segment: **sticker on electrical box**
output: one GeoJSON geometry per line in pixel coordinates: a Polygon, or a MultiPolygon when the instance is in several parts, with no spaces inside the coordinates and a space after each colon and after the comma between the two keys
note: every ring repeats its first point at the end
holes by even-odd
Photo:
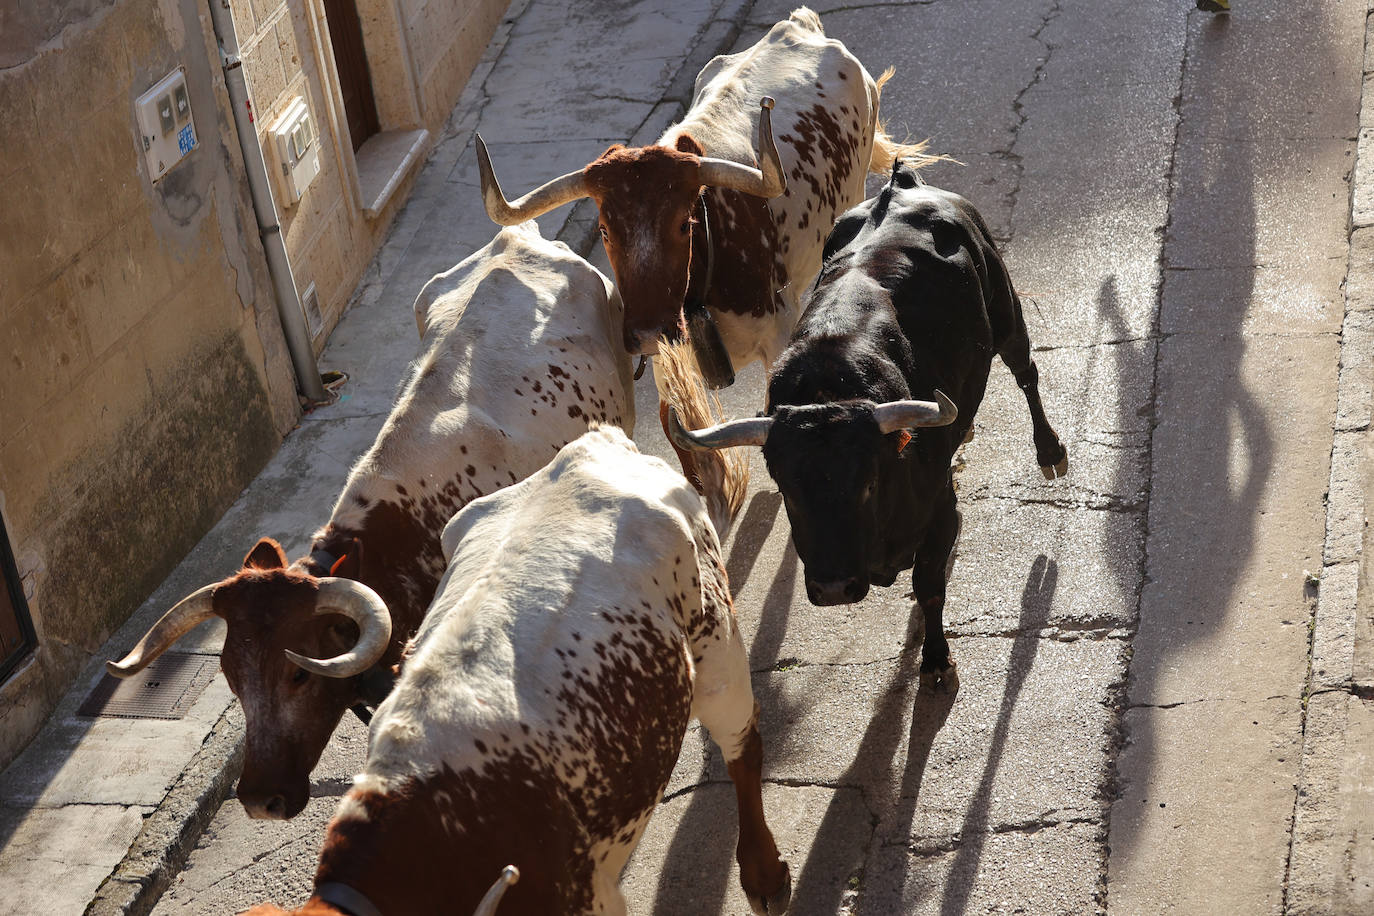
{"type": "Polygon", "coordinates": [[[137,98],[135,105],[136,119],[149,176],[155,183],[182,159],[198,146],[184,68],[178,67],[137,98]]]}

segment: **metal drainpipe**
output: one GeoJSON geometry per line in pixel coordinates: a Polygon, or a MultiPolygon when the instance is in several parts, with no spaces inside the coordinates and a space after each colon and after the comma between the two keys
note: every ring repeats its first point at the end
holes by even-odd
{"type": "Polygon", "coordinates": [[[220,50],[222,64],[261,239],[274,289],[278,311],[300,391],[311,401],[327,401],[329,396],[323,387],[280,227],[265,161],[257,136],[247,84],[242,69],[236,33],[228,0],[209,0],[212,24],[220,50]]]}

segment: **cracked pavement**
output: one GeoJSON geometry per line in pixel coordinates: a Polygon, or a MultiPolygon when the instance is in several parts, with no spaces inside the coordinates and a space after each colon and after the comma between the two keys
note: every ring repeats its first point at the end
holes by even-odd
{"type": "MultiPolygon", "coordinates": [[[[969,196],[991,224],[1024,300],[1047,412],[1071,454],[1068,478],[1047,483],[1036,469],[1023,397],[998,362],[957,474],[962,522],[945,617],[962,686],[954,697],[918,693],[919,622],[902,579],[852,607],[816,608],[808,604],[780,499],[756,453],[749,497],[725,550],[763,717],[766,813],[794,876],[793,914],[1367,912],[1374,904],[1370,848],[1374,670],[1362,635],[1374,629],[1354,608],[1363,576],[1370,330],[1369,237],[1349,228],[1355,154],[1374,121],[1360,117],[1367,1],[1238,0],[1232,17],[1202,15],[1187,1],[926,2],[814,4],[830,36],[843,39],[873,73],[896,66],[881,112],[891,133],[931,138],[931,149],[960,160],[931,167],[927,180],[969,196]]],[[[794,5],[788,2],[605,3],[600,16],[565,3],[517,0],[500,50],[472,88],[380,259],[384,266],[358,302],[401,323],[420,283],[485,241],[491,227],[455,216],[477,187],[465,130],[480,126],[509,189],[526,187],[589,160],[611,142],[650,142],[674,115],[692,74],[723,40],[745,48],[794,5]],[[553,108],[530,87],[567,77],[586,89],[578,105],[553,108]],[[688,58],[651,52],[666,44],[694,49],[688,58]],[[552,135],[562,170],[546,171],[552,135]]],[[[307,896],[325,822],[365,751],[365,730],[347,719],[315,775],[315,800],[290,824],[251,823],[228,802],[154,913],[226,912],[266,899],[293,905],[307,896]]],[[[632,913],[748,913],[733,866],[734,797],[717,751],[693,725],[666,795],[622,881],[632,913]]],[[[728,414],[751,415],[761,407],[762,373],[755,365],[722,397],[728,414]]],[[[648,380],[639,385],[640,447],[669,459],[648,380]]],[[[346,318],[331,347],[336,366],[381,361],[346,318]]],[[[540,220],[576,245],[592,234],[585,208],[540,220]]],[[[352,409],[385,410],[384,392],[352,409]]]]}

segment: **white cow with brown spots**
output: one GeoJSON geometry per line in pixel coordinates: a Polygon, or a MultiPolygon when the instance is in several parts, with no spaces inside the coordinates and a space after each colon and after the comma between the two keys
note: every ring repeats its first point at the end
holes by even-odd
{"type": "Polygon", "coordinates": [[[791,879],[765,820],[761,798],[762,749],[745,648],[736,624],[717,538],[698,495],[662,461],[641,455],[620,430],[603,426],[562,449],[550,464],[520,483],[471,503],[444,529],[443,545],[450,564],[395,688],[374,719],[368,761],[330,823],[311,899],[299,913],[473,913],[495,876],[514,864],[521,878],[500,904],[499,914],[624,914],[618,878],[668,783],[690,717],[699,717],[721,748],[737,793],[741,826],[737,849],[741,882],[755,913],[786,912],[791,879]]]}
{"type": "Polygon", "coordinates": [[[414,307],[423,342],[391,413],[371,448],[356,463],[326,525],[315,536],[309,553],[290,565],[275,540],[262,539],[237,574],[196,591],[166,614],[125,659],[109,667],[119,677],[139,671],[198,623],[217,615],[228,623],[221,666],[246,715],[246,755],[237,795],[253,817],[290,818],[309,800],[309,774],[346,709],[379,701],[390,685],[390,672],[420,624],[446,566],[439,536],[455,511],[477,497],[501,489],[543,466],[563,445],[581,436],[593,421],[634,428],[631,362],[621,346],[622,307],[608,278],[560,242],[546,241],[532,222],[502,230],[491,243],[425,285],[414,307]],[[389,613],[372,613],[379,601],[389,613]]]}
{"type": "Polygon", "coordinates": [[[655,353],[660,336],[677,341],[685,332],[684,303],[704,302],[713,317],[734,370],[760,358],[768,368],[786,344],[801,313],[801,297],[820,267],[823,243],[836,217],[863,199],[866,172],[888,173],[897,157],[919,164],[930,160],[922,145],[897,144],[882,130],[878,116],[880,89],[892,71],[875,81],[843,43],[826,37],[817,14],[802,6],[746,51],[713,59],[698,76],[692,105],[681,122],[669,128],[654,145],[638,148],[613,146],[596,160],[509,203],[503,195],[480,138],[478,148],[484,199],[489,216],[502,225],[529,219],[580,197],[593,197],[599,210],[599,229],[626,308],[624,344],[630,354],[655,353]]]}

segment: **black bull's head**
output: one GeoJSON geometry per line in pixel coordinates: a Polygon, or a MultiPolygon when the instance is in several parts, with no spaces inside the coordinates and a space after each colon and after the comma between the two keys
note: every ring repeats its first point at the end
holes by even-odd
{"type": "Polygon", "coordinates": [[[680,449],[709,450],[740,446],[761,446],[769,471],[783,495],[796,550],[804,565],[808,596],[813,604],[824,606],[860,601],[872,584],[891,585],[898,571],[908,566],[916,545],[881,536],[893,529],[892,520],[907,509],[896,463],[909,429],[952,424],[957,417],[957,407],[939,390],[935,402],[906,400],[875,404],[869,400],[775,408],[770,416],[736,420],[698,431],[684,430],[674,411],[670,416],[669,434],[680,449]]]}

